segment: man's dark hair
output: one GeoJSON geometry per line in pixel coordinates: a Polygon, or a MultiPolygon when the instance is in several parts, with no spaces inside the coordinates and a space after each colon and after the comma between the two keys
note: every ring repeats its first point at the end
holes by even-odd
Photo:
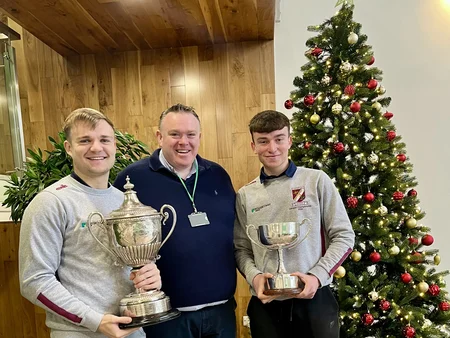
{"type": "Polygon", "coordinates": [[[179,103],[170,107],[161,113],[159,121],[159,129],[161,129],[161,125],[163,120],[166,115],[172,112],[175,113],[187,113],[191,114],[196,117],[200,124],[200,120],[198,115],[193,107],[184,105],[179,103]]]}
{"type": "Polygon", "coordinates": [[[249,126],[250,133],[253,140],[253,133],[257,132],[258,133],[269,133],[274,131],[283,129],[284,127],[288,127],[288,135],[290,132],[290,122],[287,116],[280,112],[272,110],[265,110],[255,115],[250,121],[249,126]]]}

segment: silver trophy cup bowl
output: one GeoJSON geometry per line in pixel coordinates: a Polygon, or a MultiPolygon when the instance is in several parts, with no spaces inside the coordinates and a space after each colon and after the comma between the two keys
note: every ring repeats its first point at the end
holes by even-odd
{"type": "MultiPolygon", "coordinates": [[[[118,209],[114,210],[106,219],[100,212],[93,212],[89,215],[87,223],[90,233],[100,246],[112,255],[115,259],[115,264],[129,266],[135,271],[147,264],[156,261],[159,257],[158,253],[160,249],[173,233],[176,222],[176,212],[172,206],[166,204],[162,206],[159,212],[149,206],[145,206],[138,200],[136,192],[132,190],[134,186],[127,176],[126,180],[123,205],[118,209]],[[162,241],[161,228],[170,216],[167,210],[171,211],[173,218],[172,226],[165,239],[162,241]],[[104,243],[98,239],[93,230],[96,226],[102,228],[107,234],[108,242],[104,243]]],[[[120,315],[132,317],[132,322],[128,324],[119,324],[121,328],[139,327],[156,324],[178,317],[181,312],[171,308],[169,297],[161,290],[154,290],[146,291],[142,289],[137,289],[132,293],[126,295],[120,302],[120,315]]]]}
{"type": "Polygon", "coordinates": [[[254,244],[264,249],[271,250],[277,250],[278,254],[278,269],[273,278],[269,278],[268,283],[268,287],[263,293],[266,295],[294,295],[299,293],[303,290],[299,285],[299,281],[298,277],[290,275],[286,270],[284,263],[283,250],[292,248],[305,240],[308,236],[313,225],[309,219],[305,219],[301,222],[291,222],[269,223],[256,226],[252,224],[247,225],[246,229],[247,235],[254,244]],[[301,239],[301,227],[306,223],[308,227],[301,239]],[[249,233],[252,228],[256,234],[256,241],[249,233]]]}

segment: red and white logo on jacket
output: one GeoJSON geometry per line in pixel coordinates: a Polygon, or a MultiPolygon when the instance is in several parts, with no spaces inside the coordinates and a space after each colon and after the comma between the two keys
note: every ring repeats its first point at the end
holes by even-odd
{"type": "Polygon", "coordinates": [[[302,202],[305,198],[305,191],[304,187],[299,187],[301,188],[296,188],[291,190],[292,194],[293,202],[296,203],[302,202]]]}

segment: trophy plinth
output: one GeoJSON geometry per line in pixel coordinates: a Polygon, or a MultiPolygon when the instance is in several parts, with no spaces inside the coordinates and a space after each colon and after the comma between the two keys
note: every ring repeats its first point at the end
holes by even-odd
{"type": "MultiPolygon", "coordinates": [[[[135,271],[145,265],[156,261],[159,257],[158,253],[160,249],[172,234],[176,223],[176,213],[173,207],[169,205],[163,205],[159,213],[150,206],[143,205],[138,199],[128,177],[125,186],[124,201],[121,207],[113,212],[106,219],[100,212],[93,212],[89,215],[87,225],[92,236],[103,248],[116,258],[116,265],[121,263],[130,267],[135,271]],[[165,224],[170,215],[165,209],[171,210],[173,217],[173,224],[165,239],[161,242],[161,224],[165,224]],[[108,243],[104,243],[97,238],[92,230],[93,226],[99,226],[108,234],[108,243]],[[99,223],[91,220],[96,216],[100,218],[99,223]]],[[[137,289],[132,293],[126,295],[119,303],[120,315],[132,317],[132,322],[128,324],[120,324],[119,328],[141,327],[160,323],[180,316],[180,312],[170,306],[170,299],[162,290],[152,290],[148,291],[137,289]]]]}
{"type": "Polygon", "coordinates": [[[305,219],[301,222],[294,222],[272,223],[264,224],[257,227],[251,224],[247,226],[246,232],[250,240],[256,245],[265,249],[272,250],[277,250],[278,254],[278,270],[273,278],[269,278],[267,288],[263,293],[267,295],[293,296],[301,292],[303,289],[299,282],[298,277],[292,276],[287,272],[284,264],[283,249],[289,249],[304,241],[308,236],[312,226],[310,219],[305,219]],[[301,226],[308,222],[308,229],[301,239],[300,237],[301,231],[301,226]],[[250,234],[252,228],[257,232],[257,240],[254,240],[250,234]]]}

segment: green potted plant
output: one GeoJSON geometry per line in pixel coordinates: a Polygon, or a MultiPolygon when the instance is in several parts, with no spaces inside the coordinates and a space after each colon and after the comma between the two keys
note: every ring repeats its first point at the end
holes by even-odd
{"type": "MultiPolygon", "coordinates": [[[[72,169],[71,157],[66,154],[64,147],[65,136],[63,132],[60,132],[58,141],[51,137],[48,138],[54,149],[50,151],[38,149],[35,151],[28,149],[29,156],[24,164],[24,168],[18,172],[12,174],[5,192],[6,198],[2,204],[11,209],[11,218],[15,223],[21,220],[25,209],[36,194],[48,186],[71,173],[72,169]]],[[[150,154],[145,144],[138,140],[131,134],[115,131],[117,146],[116,160],[114,165],[110,172],[109,181],[113,182],[118,173],[128,165],[150,154]]]]}

